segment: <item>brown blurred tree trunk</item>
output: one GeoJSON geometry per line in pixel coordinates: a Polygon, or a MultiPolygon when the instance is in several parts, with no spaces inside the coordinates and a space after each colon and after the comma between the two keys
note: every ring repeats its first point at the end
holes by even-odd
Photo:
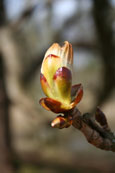
{"type": "Polygon", "coordinates": [[[98,35],[99,39],[99,41],[100,51],[104,66],[103,86],[101,93],[99,93],[97,103],[99,105],[103,104],[103,103],[110,95],[115,87],[115,46],[113,28],[113,22],[111,16],[112,8],[109,0],[93,0],[94,6],[93,11],[94,19],[98,35]]]}
{"type": "Polygon", "coordinates": [[[5,84],[4,74],[3,57],[1,53],[0,55],[0,173],[10,173],[12,172],[12,168],[10,158],[10,153],[9,149],[10,141],[9,136],[10,138],[9,133],[9,121],[8,108],[9,102],[6,91],[5,84]]]}
{"type": "MultiPolygon", "coordinates": [[[[1,47],[0,49],[0,173],[12,173],[13,169],[11,162],[10,153],[10,138],[9,121],[9,115],[8,113],[9,101],[6,90],[5,81],[5,70],[3,60],[4,57],[1,51],[1,47]]],[[[0,0],[0,31],[1,33],[1,28],[3,28],[6,21],[4,5],[4,1],[2,0],[0,0]]]]}

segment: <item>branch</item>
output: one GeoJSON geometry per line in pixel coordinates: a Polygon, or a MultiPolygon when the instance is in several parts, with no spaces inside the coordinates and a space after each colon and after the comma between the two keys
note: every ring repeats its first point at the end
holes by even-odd
{"type": "Polygon", "coordinates": [[[96,147],[101,149],[115,152],[115,137],[113,133],[111,131],[109,127],[105,116],[102,111],[101,111],[98,107],[95,115],[95,119],[90,113],[88,113],[81,115],[80,111],[77,109],[73,110],[72,114],[73,118],[73,122],[72,125],[76,128],[80,130],[85,136],[88,142],[96,147]]]}
{"type": "Polygon", "coordinates": [[[96,147],[101,149],[115,152],[115,137],[113,133],[112,133],[108,124],[107,121],[106,117],[102,111],[101,111],[98,107],[94,116],[92,114],[88,113],[86,113],[82,115],[80,111],[76,108],[73,108],[75,109],[69,111],[65,113],[64,112],[64,116],[59,115],[52,121],[51,126],[60,129],[70,127],[68,126],[73,125],[74,127],[82,132],[86,138],[88,142],[96,147]]]}

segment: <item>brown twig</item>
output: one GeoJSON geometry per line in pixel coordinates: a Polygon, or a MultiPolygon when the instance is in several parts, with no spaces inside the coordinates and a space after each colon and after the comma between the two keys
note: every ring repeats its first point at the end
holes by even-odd
{"type": "MultiPolygon", "coordinates": [[[[99,123],[96,119],[93,119],[91,114],[87,113],[83,115],[82,116],[80,112],[76,107],[71,113],[71,114],[73,117],[73,121],[72,125],[76,128],[80,130],[85,136],[88,142],[96,147],[101,149],[115,152],[115,137],[114,135],[108,127],[107,129],[102,126],[101,126],[103,120],[107,123],[105,115],[103,113],[103,118],[101,119],[105,119],[100,121],[99,123]]],[[[102,115],[102,111],[100,110],[99,116],[102,115]]],[[[98,110],[99,112],[99,107],[96,112],[96,114],[98,110]]]]}
{"type": "Polygon", "coordinates": [[[82,132],[86,138],[88,142],[96,147],[101,149],[115,152],[115,137],[110,128],[107,122],[106,116],[104,114],[98,107],[94,116],[92,114],[88,113],[86,113],[82,115],[80,111],[76,108],[75,108],[69,111],[64,113],[64,116],[60,115],[58,116],[52,121],[51,126],[57,128],[61,129],[63,128],[67,128],[71,125],[75,126],[74,127],[82,132]]]}

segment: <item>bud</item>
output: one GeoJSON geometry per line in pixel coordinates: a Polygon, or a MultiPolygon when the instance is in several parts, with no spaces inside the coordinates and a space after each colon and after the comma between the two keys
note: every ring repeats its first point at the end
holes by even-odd
{"type": "Polygon", "coordinates": [[[62,116],[61,115],[57,116],[51,123],[51,126],[54,128],[60,128],[58,129],[67,128],[72,124],[72,120],[68,117],[62,116]]]}
{"type": "Polygon", "coordinates": [[[44,92],[47,97],[40,100],[40,103],[45,109],[50,110],[56,113],[62,113],[72,109],[74,107],[78,104],[82,97],[83,93],[82,85],[80,84],[72,86],[72,74],[71,69],[72,71],[73,57],[73,51],[72,46],[69,42],[65,41],[64,45],[61,47],[59,44],[55,43],[48,49],[46,53],[42,64],[41,69],[40,79],[42,88],[44,92]]]}

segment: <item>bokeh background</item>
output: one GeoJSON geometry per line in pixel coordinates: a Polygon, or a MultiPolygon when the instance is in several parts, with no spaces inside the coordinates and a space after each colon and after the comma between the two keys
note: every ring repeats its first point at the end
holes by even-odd
{"type": "Polygon", "coordinates": [[[45,110],[39,104],[39,99],[44,97],[40,84],[39,78],[40,72],[40,67],[46,50],[55,42],[62,44],[67,39],[73,46],[74,53],[73,76],[73,83],[82,83],[84,88],[84,96],[78,107],[82,113],[95,111],[96,106],[100,106],[102,110],[106,115],[112,131],[115,131],[115,0],[0,0],[0,173],[93,173],[115,172],[115,157],[114,153],[101,150],[96,148],[88,143],[82,133],[72,127],[61,130],[51,128],[50,123],[52,119],[57,115],[45,110]]]}

